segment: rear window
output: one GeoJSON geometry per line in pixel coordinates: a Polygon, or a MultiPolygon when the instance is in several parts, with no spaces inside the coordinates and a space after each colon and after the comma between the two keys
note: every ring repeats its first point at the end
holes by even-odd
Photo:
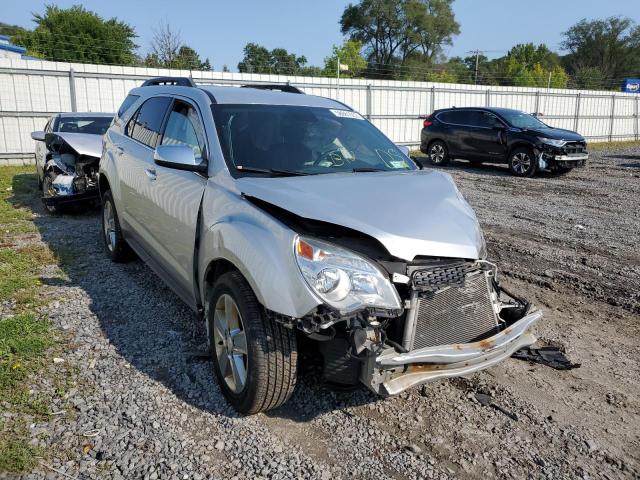
{"type": "Polygon", "coordinates": [[[126,130],[126,135],[152,148],[156,146],[160,133],[165,114],[171,101],[170,97],[152,97],[143,103],[141,107],[131,119],[128,124],[126,130]]]}
{"type": "Polygon", "coordinates": [[[446,122],[444,123],[459,124],[464,125],[469,123],[468,112],[464,111],[447,111],[439,114],[437,118],[441,121],[446,122]]]}

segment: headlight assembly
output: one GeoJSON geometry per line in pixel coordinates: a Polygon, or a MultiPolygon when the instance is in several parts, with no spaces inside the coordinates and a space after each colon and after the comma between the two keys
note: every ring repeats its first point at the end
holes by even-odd
{"type": "Polygon", "coordinates": [[[365,307],[371,307],[385,309],[401,309],[401,303],[397,292],[385,274],[373,263],[360,255],[338,246],[330,243],[306,237],[298,237],[295,242],[295,258],[302,274],[308,285],[323,302],[339,311],[342,316],[365,307]]]}
{"type": "Polygon", "coordinates": [[[538,137],[538,138],[542,143],[556,147],[563,147],[567,142],[563,140],[552,139],[544,137],[538,137]]]}

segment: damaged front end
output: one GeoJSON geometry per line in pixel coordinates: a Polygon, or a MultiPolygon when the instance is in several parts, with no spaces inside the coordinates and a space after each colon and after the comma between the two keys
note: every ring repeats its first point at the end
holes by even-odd
{"type": "Polygon", "coordinates": [[[534,343],[537,339],[529,330],[542,316],[541,312],[531,308],[528,302],[509,293],[497,283],[496,266],[484,260],[426,259],[415,264],[393,265],[394,269],[405,267],[405,274],[389,272],[402,298],[402,311],[383,309],[366,309],[344,317],[324,306],[301,320],[298,326],[312,339],[320,341],[320,349],[324,362],[324,376],[327,381],[344,385],[362,382],[374,392],[384,396],[397,394],[409,388],[439,379],[464,375],[490,367],[511,356],[513,352],[534,343]]]}
{"type": "Polygon", "coordinates": [[[46,159],[43,170],[42,189],[43,190],[42,201],[51,212],[61,205],[83,201],[94,200],[99,197],[98,186],[98,172],[102,139],[99,135],[68,133],[48,133],[45,138],[47,149],[46,159]]]}

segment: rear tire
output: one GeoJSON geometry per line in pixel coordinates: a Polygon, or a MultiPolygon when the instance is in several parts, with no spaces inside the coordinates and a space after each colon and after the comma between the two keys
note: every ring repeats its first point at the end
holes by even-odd
{"type": "Polygon", "coordinates": [[[443,166],[447,164],[450,160],[447,146],[443,141],[437,140],[429,144],[428,153],[429,159],[432,165],[437,166],[443,166]]]}
{"type": "Polygon", "coordinates": [[[509,166],[509,169],[513,175],[520,177],[525,177],[529,178],[534,176],[537,171],[537,160],[532,150],[525,147],[520,147],[515,149],[510,153],[508,162],[509,166]]]}
{"type": "Polygon", "coordinates": [[[207,298],[207,320],[210,349],[213,358],[214,370],[221,390],[228,402],[241,414],[254,414],[275,408],[286,402],[294,391],[297,377],[297,345],[295,331],[284,326],[268,315],[260,304],[248,283],[239,272],[233,271],[224,274],[216,281],[207,298]]]}
{"type": "Polygon", "coordinates": [[[106,190],[101,198],[102,202],[102,235],[107,253],[112,261],[116,263],[122,263],[131,259],[131,251],[123,236],[113,198],[110,190],[106,190]]]}

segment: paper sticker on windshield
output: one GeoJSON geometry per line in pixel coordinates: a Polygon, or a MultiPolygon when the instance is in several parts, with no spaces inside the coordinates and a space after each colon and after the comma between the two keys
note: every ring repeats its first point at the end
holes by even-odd
{"type": "Polygon", "coordinates": [[[408,167],[407,163],[403,160],[392,160],[388,162],[394,169],[404,169],[408,168],[408,167]]]}
{"type": "Polygon", "coordinates": [[[330,109],[330,110],[335,116],[343,118],[349,118],[353,119],[364,120],[364,119],[361,115],[356,112],[352,111],[334,109],[330,109]]]}

